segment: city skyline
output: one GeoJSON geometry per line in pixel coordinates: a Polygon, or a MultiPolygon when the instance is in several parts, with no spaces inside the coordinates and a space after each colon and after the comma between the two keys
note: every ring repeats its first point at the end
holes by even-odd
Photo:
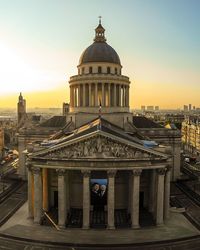
{"type": "Polygon", "coordinates": [[[18,95],[21,91],[27,101],[27,107],[61,107],[63,102],[69,102],[69,88],[68,81],[70,76],[77,74],[77,66],[80,55],[93,41],[95,29],[98,23],[98,16],[103,15],[102,23],[106,31],[107,42],[115,49],[120,57],[123,68],[122,73],[129,76],[131,81],[130,98],[131,108],[139,108],[143,105],[158,105],[162,108],[182,108],[184,104],[190,103],[199,108],[200,75],[199,71],[200,33],[199,29],[200,19],[198,12],[200,4],[197,0],[187,1],[126,1],[126,5],[121,1],[92,1],[59,1],[59,5],[56,1],[33,1],[27,2],[22,0],[17,2],[13,1],[0,1],[1,8],[0,13],[1,38],[0,47],[1,56],[0,63],[1,68],[0,81],[0,107],[16,107],[18,95]]]}

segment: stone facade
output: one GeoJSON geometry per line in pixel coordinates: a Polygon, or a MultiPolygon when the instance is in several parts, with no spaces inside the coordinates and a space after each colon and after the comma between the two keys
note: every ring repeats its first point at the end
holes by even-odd
{"type": "MultiPolygon", "coordinates": [[[[26,164],[28,172],[29,216],[33,218],[35,223],[41,223],[43,216],[43,211],[50,213],[53,207],[57,214],[59,227],[63,228],[74,224],[85,229],[91,228],[95,222],[98,226],[102,219],[106,229],[114,229],[121,224],[117,220],[117,213],[122,210],[126,225],[133,229],[141,228],[140,216],[144,209],[155,225],[161,225],[169,217],[170,172],[174,170],[176,164],[172,164],[171,156],[154,148],[147,148],[144,143],[148,136],[133,125],[133,116],[129,111],[129,88],[130,82],[128,77],[122,75],[122,66],[118,55],[106,42],[103,25],[96,27],[94,43],[83,52],[78,65],[78,75],[71,77],[69,82],[70,86],[70,103],[66,126],[48,140],[41,143],[33,144],[28,151],[26,164]],[[99,197],[99,190],[93,190],[96,184],[91,182],[96,179],[106,181],[106,195],[105,203],[99,204],[98,199],[94,200],[92,190],[99,197]],[[74,217],[73,211],[79,211],[78,215],[74,217]],[[77,219],[80,223],[76,224],[77,219]]],[[[162,138],[162,134],[154,132],[155,138],[162,138]]],[[[148,129],[149,134],[153,133],[148,129]]]]}

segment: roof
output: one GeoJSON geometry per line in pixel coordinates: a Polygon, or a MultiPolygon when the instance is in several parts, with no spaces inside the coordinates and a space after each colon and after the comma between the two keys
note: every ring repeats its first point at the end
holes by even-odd
{"type": "Polygon", "coordinates": [[[154,150],[150,144],[153,144],[153,142],[147,144],[147,141],[143,141],[128,134],[126,134],[124,130],[112,124],[106,120],[100,117],[74,130],[71,134],[59,139],[53,140],[43,141],[40,145],[41,147],[29,155],[33,159],[40,159],[41,157],[45,159],[56,160],[68,160],[73,158],[75,159],[90,158],[96,161],[103,159],[113,158],[117,158],[121,161],[122,159],[135,160],[154,160],[156,159],[161,160],[165,160],[169,157],[165,154],[154,150]],[[101,136],[102,142],[108,146],[98,151],[97,146],[98,140],[101,136]],[[88,150],[88,138],[90,141],[90,147],[97,151],[91,151],[89,155],[87,150],[85,154],[85,144],[88,150]],[[118,147],[121,151],[116,154],[116,143],[121,143],[126,147],[118,147]],[[141,156],[136,155],[136,149],[143,152],[145,154],[141,156]],[[66,151],[60,158],[60,149],[64,150],[65,147],[66,151]],[[128,155],[128,147],[131,147],[128,155]],[[58,151],[58,154],[55,152],[58,151]],[[132,152],[132,155],[129,154],[132,152]],[[106,141],[102,139],[106,139],[106,141]]]}
{"type": "Polygon", "coordinates": [[[58,144],[62,142],[71,141],[69,140],[75,139],[84,135],[86,135],[98,130],[108,133],[114,136],[116,136],[122,139],[125,139],[132,142],[142,145],[144,145],[143,141],[137,137],[129,134],[127,133],[121,128],[117,126],[102,118],[96,118],[90,122],[76,129],[69,134],[69,132],[68,131],[65,135],[63,130],[62,133],[60,133],[58,137],[55,137],[43,143],[41,144],[48,146],[54,144],[58,144]]]}
{"type": "Polygon", "coordinates": [[[133,125],[137,128],[162,128],[164,127],[159,124],[143,116],[133,116],[133,125]]]}
{"type": "Polygon", "coordinates": [[[64,127],[66,124],[66,116],[54,116],[49,119],[40,124],[40,127],[64,127]]]}
{"type": "Polygon", "coordinates": [[[113,63],[121,65],[120,59],[116,51],[109,45],[105,42],[95,42],[87,48],[86,49],[82,54],[79,61],[79,64],[94,62],[104,62],[113,63]]]}

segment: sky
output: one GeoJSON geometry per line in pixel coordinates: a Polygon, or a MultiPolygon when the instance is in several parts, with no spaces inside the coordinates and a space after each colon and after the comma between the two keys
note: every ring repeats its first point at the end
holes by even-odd
{"type": "Polygon", "coordinates": [[[190,104],[200,107],[200,6],[200,0],[78,0],[0,0],[0,107],[16,107],[19,92],[22,92],[27,102],[27,108],[40,107],[62,107],[62,102],[69,102],[69,77],[77,74],[77,67],[80,55],[93,41],[94,30],[98,24],[98,16],[102,15],[102,23],[106,31],[107,43],[115,49],[120,57],[123,68],[122,73],[130,77],[131,84],[130,93],[130,100],[131,108],[138,108],[142,105],[158,105],[162,108],[180,108],[185,104],[190,104]]]}

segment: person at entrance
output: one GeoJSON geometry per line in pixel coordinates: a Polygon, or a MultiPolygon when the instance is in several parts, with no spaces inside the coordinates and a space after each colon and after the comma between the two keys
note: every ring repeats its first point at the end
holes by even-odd
{"type": "Polygon", "coordinates": [[[104,207],[107,203],[107,189],[106,185],[101,185],[100,188],[100,207],[103,211],[104,209],[104,207]]]}
{"type": "Polygon", "coordinates": [[[100,192],[100,187],[98,183],[94,183],[92,186],[91,195],[91,204],[93,205],[93,209],[96,210],[98,210],[99,206],[100,199],[100,195],[99,190],[100,192]]]}

